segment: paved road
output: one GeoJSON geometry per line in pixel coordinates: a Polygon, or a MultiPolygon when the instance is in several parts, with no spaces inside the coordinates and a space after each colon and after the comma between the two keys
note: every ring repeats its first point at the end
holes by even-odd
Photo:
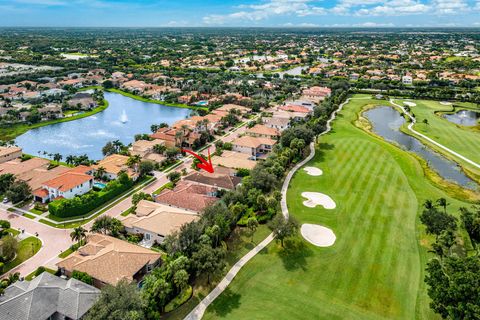
{"type": "Polygon", "coordinates": [[[58,254],[67,248],[72,244],[69,234],[70,234],[70,230],[57,229],[10,212],[9,212],[2,208],[0,211],[0,219],[9,221],[14,229],[25,229],[25,232],[32,234],[38,233],[39,238],[42,242],[42,247],[38,253],[31,258],[10,271],[9,273],[20,272],[21,276],[25,276],[34,271],[39,266],[45,266],[54,267],[55,262],[59,261],[58,254]]]}
{"type": "MultiPolygon", "coordinates": [[[[269,244],[274,240],[273,232],[270,235],[245,255],[229,270],[227,274],[215,288],[183,319],[186,320],[200,320],[208,307],[228,286],[233,280],[242,267],[269,244]]],[[[288,207],[286,201],[286,194],[291,179],[297,170],[299,169],[312,159],[315,155],[315,142],[310,143],[310,154],[293,168],[290,171],[284,181],[282,187],[282,196],[281,205],[282,213],[287,220],[289,216],[288,207]]],[[[337,110],[333,112],[326,125],[326,130],[319,135],[321,136],[331,131],[331,122],[336,119],[337,114],[352,98],[348,98],[345,102],[341,104],[337,110]]],[[[357,98],[361,100],[366,98],[357,98]]]]}
{"type": "Polygon", "coordinates": [[[408,113],[404,107],[396,103],[395,103],[393,99],[390,99],[390,102],[394,105],[398,107],[406,114],[407,114],[412,121],[408,126],[408,130],[409,130],[413,133],[421,137],[444,150],[456,157],[463,160],[468,163],[480,169],[480,164],[477,163],[456,152],[441,144],[430,138],[412,128],[416,124],[416,120],[409,112],[408,113]]]}
{"type": "MultiPolygon", "coordinates": [[[[48,266],[54,268],[54,264],[59,261],[58,254],[68,248],[72,243],[69,235],[71,231],[70,229],[60,229],[48,226],[36,220],[33,220],[7,211],[5,207],[0,206],[0,219],[8,220],[15,229],[25,229],[25,232],[32,234],[38,233],[42,243],[42,248],[36,255],[23,263],[9,272],[19,272],[24,276],[34,271],[39,266],[48,266]]],[[[113,217],[117,217],[132,206],[132,196],[130,195],[106,211],[101,215],[108,215],[113,217]]],[[[155,172],[156,180],[142,189],[141,191],[148,193],[152,193],[169,181],[164,172],[155,172]]],[[[227,133],[215,141],[220,140],[226,142],[230,142],[246,131],[246,125],[227,133]]],[[[180,165],[173,170],[181,172],[184,167],[187,171],[191,170],[192,157],[185,157],[180,165]]],[[[83,226],[85,229],[90,230],[93,220],[83,226]]],[[[213,143],[209,148],[211,153],[215,152],[215,147],[213,143]]],[[[201,153],[207,155],[208,148],[201,153]]]]}

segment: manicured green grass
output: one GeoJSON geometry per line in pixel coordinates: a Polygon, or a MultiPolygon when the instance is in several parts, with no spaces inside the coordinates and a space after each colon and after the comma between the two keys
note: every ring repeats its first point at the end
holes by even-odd
{"type": "Polygon", "coordinates": [[[80,243],[75,243],[66,250],[62,252],[57,256],[62,259],[63,259],[67,257],[74,252],[80,247],[80,243]]]}
{"type": "Polygon", "coordinates": [[[169,182],[165,184],[153,192],[154,195],[157,195],[161,193],[164,189],[169,188],[167,189],[172,189],[174,188],[174,184],[171,182],[169,182]]]}
{"type": "MultiPolygon", "coordinates": [[[[30,281],[34,279],[35,275],[35,274],[37,270],[34,271],[25,277],[25,280],[30,281]]],[[[47,268],[46,267],[44,272],[47,272],[51,274],[55,274],[56,272],[55,270],[47,268]]]]}
{"type": "Polygon", "coordinates": [[[28,211],[36,215],[41,215],[45,212],[43,212],[37,209],[33,208],[34,209],[31,209],[28,211]]]}
{"type": "Polygon", "coordinates": [[[128,216],[131,212],[132,214],[134,207],[132,207],[130,208],[125,211],[121,213],[121,216],[126,217],[124,216],[128,216]]]}
{"type": "Polygon", "coordinates": [[[13,237],[15,237],[20,234],[20,233],[21,232],[16,229],[10,228],[5,230],[10,233],[13,237]]]}
{"type": "Polygon", "coordinates": [[[6,141],[14,139],[18,136],[32,129],[58,123],[71,121],[87,117],[91,115],[95,114],[104,110],[108,107],[108,103],[105,99],[102,105],[90,111],[79,114],[75,116],[58,119],[46,121],[41,122],[30,125],[26,124],[18,124],[0,128],[0,139],[6,141]]]}
{"type": "Polygon", "coordinates": [[[334,123],[333,131],[320,139],[320,146],[315,157],[308,165],[323,169],[324,175],[314,178],[301,169],[295,175],[288,190],[287,199],[290,214],[301,223],[319,224],[332,229],[338,238],[332,247],[318,248],[304,241],[300,235],[295,238],[293,248],[282,250],[277,242],[272,243],[249,262],[239,273],[228,288],[207,310],[204,319],[437,319],[429,307],[429,301],[423,280],[425,264],[428,257],[427,248],[431,239],[425,235],[417,216],[425,199],[448,198],[450,213],[457,213],[459,207],[469,205],[451,198],[426,179],[421,164],[412,155],[355,126],[358,112],[367,104],[385,105],[389,103],[369,100],[354,100],[346,106],[334,123]],[[337,208],[328,211],[322,207],[310,208],[303,205],[301,193],[307,191],[328,194],[336,202],[337,208]]]}
{"type": "MultiPolygon", "coordinates": [[[[445,106],[436,101],[420,100],[407,100],[415,102],[418,105],[409,109],[415,114],[417,121],[413,128],[423,134],[440,143],[475,162],[480,163],[480,154],[475,146],[480,146],[480,125],[476,127],[466,127],[455,124],[442,117],[442,113],[449,112],[453,110],[452,106],[445,106]],[[428,125],[423,123],[423,119],[428,119],[428,125]]],[[[480,177],[480,169],[477,168],[459,159],[455,158],[453,159],[462,164],[467,169],[480,177]]],[[[429,144],[433,148],[438,151],[447,156],[452,157],[441,149],[429,144]]],[[[460,104],[464,107],[468,107],[480,111],[480,109],[476,109],[474,104],[460,104]]],[[[397,103],[402,104],[402,100],[396,100],[397,103]]]]}
{"type": "Polygon", "coordinates": [[[260,225],[253,235],[253,242],[249,231],[245,228],[237,227],[226,242],[228,250],[226,259],[227,261],[227,267],[222,274],[222,275],[212,280],[211,284],[207,285],[206,277],[200,276],[194,285],[192,298],[178,308],[163,316],[163,319],[184,319],[187,314],[212,290],[231,267],[243,256],[255,247],[259,243],[269,235],[270,231],[266,225],[260,225]]]}
{"type": "Polygon", "coordinates": [[[36,217],[36,216],[28,214],[29,213],[23,213],[23,216],[30,219],[35,219],[36,217]]]}
{"type": "Polygon", "coordinates": [[[18,243],[17,254],[15,259],[9,262],[5,263],[4,270],[4,274],[19,265],[33,256],[40,250],[41,246],[41,241],[37,238],[32,236],[27,238],[23,240],[18,243]]]}

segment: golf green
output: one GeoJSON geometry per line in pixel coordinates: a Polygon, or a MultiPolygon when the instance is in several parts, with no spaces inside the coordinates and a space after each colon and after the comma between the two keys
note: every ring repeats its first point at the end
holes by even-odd
{"type": "Polygon", "coordinates": [[[287,198],[290,214],[302,223],[319,224],[332,229],[338,238],[333,246],[325,248],[315,247],[298,237],[288,249],[282,249],[278,243],[272,243],[248,263],[240,272],[228,288],[207,310],[204,319],[226,318],[231,319],[437,319],[429,308],[429,301],[423,279],[428,246],[431,239],[425,235],[418,219],[424,199],[448,198],[449,211],[456,214],[459,207],[469,205],[451,198],[426,179],[422,167],[415,157],[355,126],[358,113],[367,105],[389,105],[386,101],[359,99],[348,103],[334,123],[332,132],[320,138],[316,156],[306,165],[323,169],[323,176],[312,177],[302,169],[296,173],[290,185],[287,198]],[[305,191],[325,193],[336,202],[337,208],[328,211],[322,207],[309,208],[303,205],[304,198],[300,194],[305,191]]]}

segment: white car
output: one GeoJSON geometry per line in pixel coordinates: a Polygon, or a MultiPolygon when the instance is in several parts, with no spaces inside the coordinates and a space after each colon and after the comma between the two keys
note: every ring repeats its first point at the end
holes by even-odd
{"type": "Polygon", "coordinates": [[[5,204],[9,202],[8,198],[5,197],[2,202],[5,204]]]}

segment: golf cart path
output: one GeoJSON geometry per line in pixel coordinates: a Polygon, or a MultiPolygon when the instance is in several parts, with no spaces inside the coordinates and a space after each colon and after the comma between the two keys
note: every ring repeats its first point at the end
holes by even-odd
{"type": "MultiPolygon", "coordinates": [[[[203,316],[207,308],[227,287],[232,281],[242,267],[258,253],[274,240],[273,232],[270,235],[245,255],[230,269],[226,275],[214,289],[183,319],[186,320],[200,320],[203,316]]],[[[289,213],[286,201],[286,196],[289,184],[295,172],[312,159],[315,155],[315,142],[310,143],[310,152],[307,157],[292,168],[285,178],[281,191],[282,195],[281,206],[282,213],[287,220],[289,217],[289,213]]],[[[326,130],[318,135],[321,136],[331,131],[331,124],[336,118],[339,111],[354,98],[349,98],[339,106],[338,109],[333,112],[326,124],[326,130]]],[[[368,97],[363,98],[355,98],[358,99],[371,99],[368,97]]]]}
{"type": "Polygon", "coordinates": [[[480,164],[477,163],[454,151],[443,145],[415,130],[413,127],[416,123],[416,119],[401,105],[398,104],[394,102],[394,99],[390,99],[390,103],[391,103],[395,106],[400,108],[412,121],[408,126],[408,130],[435,145],[446,151],[456,157],[480,169],[480,164]]]}

